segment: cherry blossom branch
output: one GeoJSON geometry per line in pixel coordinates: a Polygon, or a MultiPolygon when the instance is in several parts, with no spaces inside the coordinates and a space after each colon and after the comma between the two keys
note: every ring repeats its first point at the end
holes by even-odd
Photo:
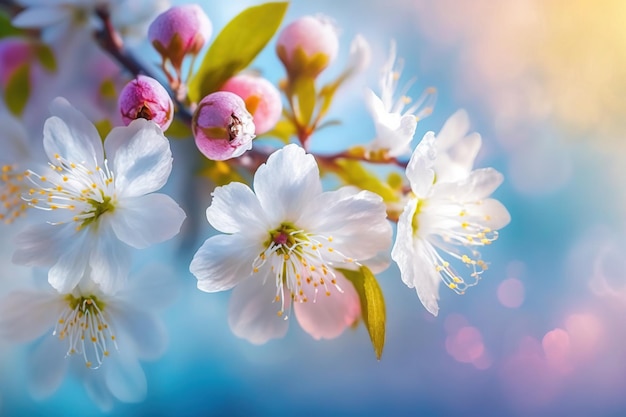
{"type": "MultiPolygon", "coordinates": [[[[98,9],[97,15],[103,24],[103,28],[96,32],[95,37],[102,49],[109,53],[120,65],[131,73],[135,77],[140,74],[146,75],[156,79],[156,77],[140,62],[124,48],[123,42],[119,34],[112,25],[109,12],[104,9],[98,9]]],[[[191,112],[169,89],[168,92],[177,106],[176,116],[186,124],[191,124],[192,116],[191,112]]]]}

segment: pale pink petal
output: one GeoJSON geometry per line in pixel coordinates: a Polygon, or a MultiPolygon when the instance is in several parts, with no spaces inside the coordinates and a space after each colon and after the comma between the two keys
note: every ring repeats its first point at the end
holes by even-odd
{"type": "Polygon", "coordinates": [[[312,291],[307,296],[307,302],[294,302],[294,312],[300,326],[315,339],[325,338],[329,339],[337,337],[348,327],[352,325],[359,317],[361,313],[359,297],[352,284],[337,272],[336,281],[342,292],[333,285],[327,286],[330,295],[326,295],[326,290],[320,286],[317,295],[312,291]]]}
{"type": "Polygon", "coordinates": [[[275,302],[276,288],[273,279],[268,279],[264,285],[262,276],[253,275],[240,283],[233,291],[229,305],[229,313],[228,322],[234,334],[254,344],[263,344],[271,339],[284,337],[288,328],[288,317],[290,302],[289,298],[285,304],[285,310],[282,315],[278,315],[281,308],[281,302],[275,302]]]}

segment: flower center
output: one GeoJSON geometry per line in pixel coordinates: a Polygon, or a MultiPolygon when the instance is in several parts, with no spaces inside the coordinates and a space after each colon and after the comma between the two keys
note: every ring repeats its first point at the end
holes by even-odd
{"type": "Polygon", "coordinates": [[[68,161],[57,154],[55,158],[59,165],[49,164],[52,170],[49,176],[43,176],[28,170],[26,175],[35,187],[31,188],[23,198],[33,207],[44,210],[66,210],[72,212],[71,216],[52,224],[62,224],[72,221],[77,223],[76,231],[91,225],[97,226],[99,218],[106,213],[114,211],[116,202],[113,173],[108,169],[107,160],[104,161],[104,168],[96,166],[94,171],[83,164],[68,161]]]}
{"type": "Polygon", "coordinates": [[[498,232],[484,225],[485,221],[491,220],[490,216],[483,214],[476,214],[481,212],[478,207],[482,205],[481,200],[469,203],[455,203],[438,207],[439,212],[444,213],[445,222],[430,231],[441,239],[432,238],[437,246],[457,261],[458,265],[463,265],[471,270],[470,276],[471,280],[466,280],[461,276],[457,272],[448,261],[444,260],[432,246],[428,248],[430,257],[433,261],[435,269],[440,275],[444,284],[457,293],[462,294],[470,287],[477,284],[483,272],[488,269],[487,263],[481,259],[481,255],[477,247],[489,245],[498,238],[498,232]]]}
{"type": "Polygon", "coordinates": [[[16,172],[14,165],[3,165],[0,170],[0,221],[4,221],[7,225],[11,223],[26,211],[28,205],[22,200],[21,195],[25,188],[24,180],[25,176],[23,172],[16,172]]]}
{"type": "Polygon", "coordinates": [[[275,277],[276,293],[275,302],[281,302],[281,308],[277,315],[283,315],[286,301],[303,302],[308,302],[311,296],[314,303],[321,289],[327,297],[331,295],[330,287],[334,287],[340,292],[344,292],[337,284],[335,272],[332,267],[336,263],[351,263],[355,262],[352,258],[348,258],[332,247],[333,236],[324,236],[305,232],[291,223],[285,221],[277,228],[269,232],[269,238],[264,244],[266,249],[257,256],[253,263],[253,273],[257,273],[265,268],[269,268],[271,276],[275,277]]]}
{"type": "Polygon", "coordinates": [[[68,293],[65,297],[67,305],[58,320],[53,335],[58,335],[60,340],[68,340],[68,356],[78,353],[83,355],[87,368],[98,368],[110,353],[108,345],[112,344],[117,349],[116,339],[103,313],[106,306],[104,302],[93,295],[76,297],[68,293]]]}

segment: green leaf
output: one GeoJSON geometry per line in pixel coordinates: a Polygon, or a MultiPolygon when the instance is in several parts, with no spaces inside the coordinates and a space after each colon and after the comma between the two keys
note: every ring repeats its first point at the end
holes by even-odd
{"type": "Polygon", "coordinates": [[[7,106],[8,110],[16,116],[20,117],[28,101],[30,93],[30,69],[28,64],[23,64],[14,71],[7,84],[4,94],[4,100],[7,106]]]}
{"type": "Polygon", "coordinates": [[[23,32],[17,28],[13,27],[11,23],[11,17],[3,11],[0,11],[0,38],[2,38],[21,35],[23,32]]]}
{"type": "Polygon", "coordinates": [[[38,44],[35,48],[35,55],[43,68],[50,72],[55,72],[57,68],[56,59],[53,52],[50,47],[44,44],[38,44]]]}
{"type": "Polygon", "coordinates": [[[174,118],[174,119],[165,133],[166,137],[173,139],[186,139],[192,137],[192,131],[189,124],[182,122],[179,118],[174,118]]]}
{"type": "Polygon", "coordinates": [[[333,171],[347,184],[356,186],[364,190],[368,190],[381,196],[385,202],[396,202],[401,199],[397,191],[393,189],[390,185],[384,182],[373,173],[367,170],[360,161],[349,159],[337,159],[336,164],[338,168],[333,171]]]}
{"type": "Polygon", "coordinates": [[[189,97],[192,102],[198,102],[206,95],[217,90],[228,79],[248,66],[271,39],[279,27],[288,6],[288,2],[273,2],[251,7],[243,11],[227,24],[217,36],[204,57],[199,69],[189,82],[189,97]]]}
{"type": "Polygon", "coordinates": [[[377,359],[380,360],[383,351],[385,340],[386,312],[384,298],[381,290],[375,277],[369,269],[364,265],[357,271],[342,269],[338,269],[354,286],[359,296],[363,321],[368,331],[377,359]]]}

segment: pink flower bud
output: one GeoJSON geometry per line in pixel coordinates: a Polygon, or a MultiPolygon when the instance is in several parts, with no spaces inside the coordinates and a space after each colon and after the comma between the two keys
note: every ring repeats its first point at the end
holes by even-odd
{"type": "Polygon", "coordinates": [[[258,76],[244,74],[240,74],[229,79],[219,90],[228,91],[236,94],[244,100],[247,110],[252,114],[257,135],[267,132],[275,126],[281,116],[282,110],[282,106],[280,94],[277,88],[266,79],[258,76]]]}
{"type": "Polygon", "coordinates": [[[223,91],[219,91],[202,98],[193,116],[192,129],[198,149],[208,158],[212,160],[224,160],[239,156],[251,148],[255,129],[251,114],[246,109],[243,99],[234,93],[223,91]]]}
{"type": "Polygon", "coordinates": [[[212,25],[208,17],[200,6],[196,4],[185,5],[172,7],[158,16],[148,28],[148,38],[164,60],[170,60],[175,69],[180,69],[185,56],[189,54],[194,55],[198,54],[210,37],[212,30],[212,25]]]}
{"type": "Polygon", "coordinates": [[[34,59],[34,51],[32,43],[26,39],[18,38],[5,38],[0,41],[0,82],[2,86],[6,86],[11,78],[20,67],[28,64],[34,59]]]}
{"type": "Polygon", "coordinates": [[[282,30],[277,41],[277,54],[283,63],[290,77],[294,78],[300,75],[305,75],[315,77],[334,60],[338,52],[339,44],[336,28],[329,20],[323,17],[305,16],[291,23],[282,30]]]}
{"type": "Polygon", "coordinates": [[[140,75],[135,79],[130,81],[122,90],[119,97],[118,105],[124,124],[128,125],[134,120],[140,118],[151,120],[157,124],[163,131],[167,130],[173,119],[173,102],[165,88],[156,80],[148,76],[140,75]]]}

